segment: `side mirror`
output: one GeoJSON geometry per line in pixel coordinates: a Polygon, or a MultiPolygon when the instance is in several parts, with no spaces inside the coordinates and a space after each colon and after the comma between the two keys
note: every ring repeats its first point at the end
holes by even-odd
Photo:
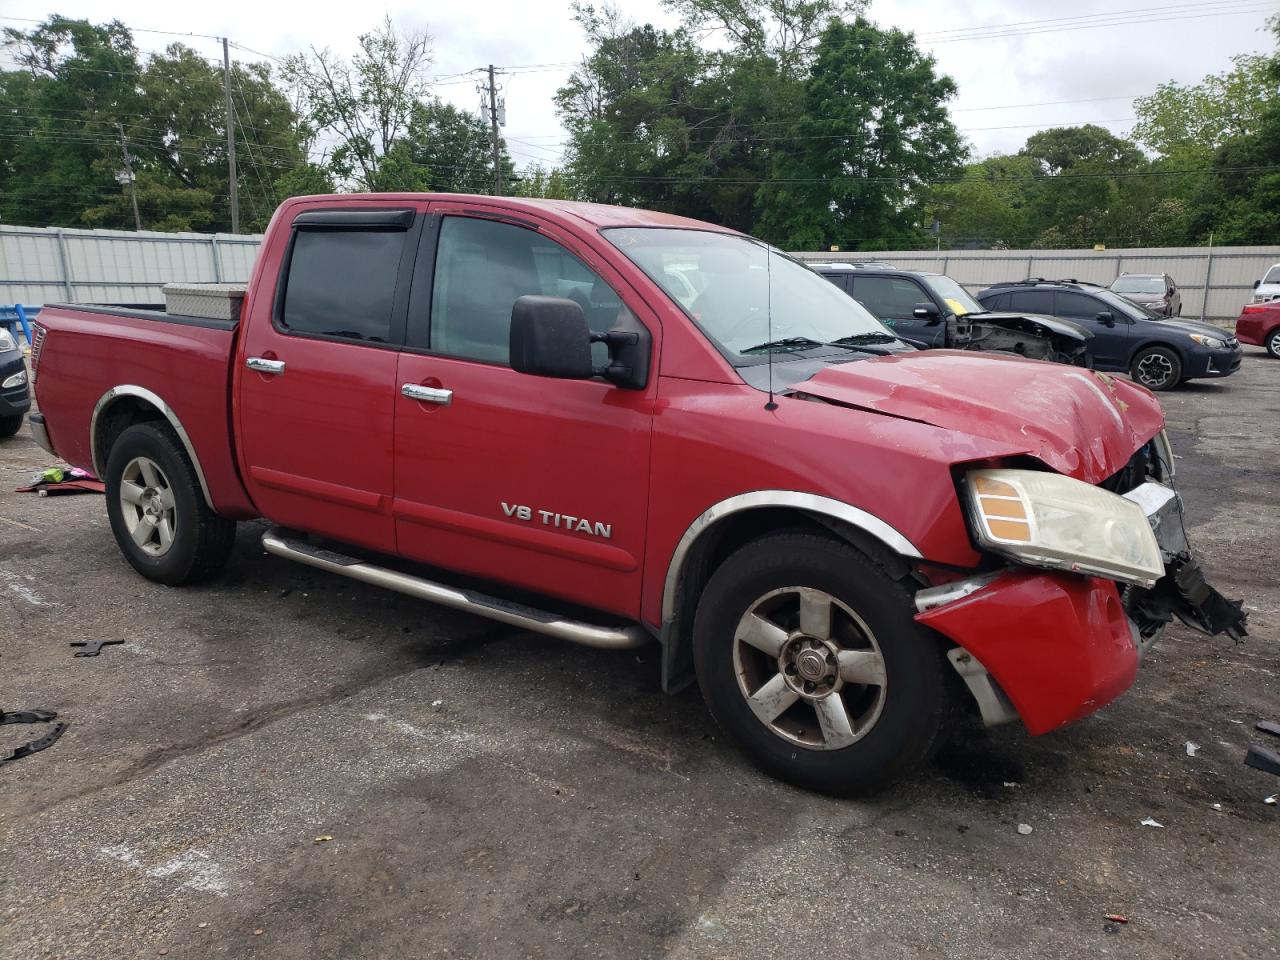
{"type": "Polygon", "coordinates": [[[1116,324],[1115,317],[1111,311],[1102,311],[1096,314],[1095,319],[1097,321],[1108,327],[1114,327],[1116,324]]]}
{"type": "Polygon", "coordinates": [[[928,324],[935,324],[939,322],[941,318],[941,312],[935,303],[929,302],[921,302],[914,305],[912,313],[914,318],[925,322],[928,324]]]}
{"type": "Polygon", "coordinates": [[[627,310],[621,311],[617,326],[606,333],[594,333],[589,329],[581,304],[571,299],[526,294],[513,303],[509,340],[509,357],[512,368],[521,373],[563,379],[588,379],[600,377],[624,389],[643,390],[647,384],[652,341],[651,333],[627,310]],[[605,343],[609,357],[608,364],[598,367],[593,362],[592,343],[605,343]]]}
{"type": "Polygon", "coordinates": [[[543,296],[527,295],[517,299],[513,304],[509,338],[510,362],[513,369],[526,374],[564,379],[589,379],[597,375],[592,362],[591,347],[592,337],[581,306],[573,300],[543,296]]]}
{"type": "Polygon", "coordinates": [[[1261,281],[1256,279],[1253,283],[1253,289],[1257,289],[1260,285],[1261,281]]]}

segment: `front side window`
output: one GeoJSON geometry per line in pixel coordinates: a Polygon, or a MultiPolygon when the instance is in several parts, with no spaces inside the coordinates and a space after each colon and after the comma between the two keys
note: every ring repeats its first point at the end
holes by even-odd
{"type": "Polygon", "coordinates": [[[913,319],[915,305],[927,299],[925,293],[914,281],[895,277],[859,276],[854,278],[853,297],[872,314],[882,320],[913,319]]]}
{"type": "Polygon", "coordinates": [[[1061,291],[1057,293],[1057,315],[1069,318],[1086,319],[1092,319],[1106,307],[1091,297],[1076,293],[1061,291]]]}
{"type": "Polygon", "coordinates": [[[925,283],[933,292],[936,296],[945,302],[952,313],[959,317],[971,313],[978,313],[985,312],[985,308],[962,286],[952,278],[944,275],[930,275],[925,277],[925,283]]]}
{"type": "Polygon", "coordinates": [[[342,229],[299,229],[293,241],[280,322],[290,332],[379,343],[389,343],[396,281],[406,236],[404,230],[342,229]]]}
{"type": "MultiPolygon", "coordinates": [[[[489,220],[448,216],[441,222],[431,300],[430,349],[443,354],[502,364],[508,363],[511,313],[515,300],[524,295],[541,295],[572,299],[581,306],[591,331],[603,333],[617,326],[625,307],[613,289],[569,251],[533,230],[489,220]]],[[[603,362],[607,349],[602,343],[593,346],[597,362],[603,362]]]]}
{"type": "Polygon", "coordinates": [[[766,361],[775,344],[785,342],[784,349],[824,345],[848,337],[870,337],[888,342],[897,341],[888,329],[854,300],[810,268],[750,238],[734,234],[673,228],[610,228],[601,233],[645,273],[676,303],[737,367],[766,361]]]}
{"type": "Polygon", "coordinates": [[[1054,315],[1053,291],[1049,290],[1017,290],[1012,293],[1010,309],[1028,313],[1054,315]]]}

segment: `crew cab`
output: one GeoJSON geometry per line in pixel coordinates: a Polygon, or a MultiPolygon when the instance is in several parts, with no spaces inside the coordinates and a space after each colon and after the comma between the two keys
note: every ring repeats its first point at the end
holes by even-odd
{"type": "Polygon", "coordinates": [[[228,560],[238,520],[269,519],[262,546],[276,556],[591,647],[662,646],[662,685],[675,692],[697,681],[715,719],[760,767],[795,783],[835,793],[871,788],[905,772],[936,748],[957,700],[990,724],[1018,719],[1037,735],[1094,712],[1132,685],[1142,652],[1174,616],[1209,632],[1244,633],[1244,613],[1206,585],[1184,539],[1172,457],[1158,403],[1144,388],[1083,369],[1005,356],[910,349],[850,298],[798,262],[740,233],[671,215],[597,205],[473,196],[381,194],[288,199],[273,217],[238,314],[230,319],[71,304],[46,307],[36,335],[34,436],[50,451],[105,478],[110,526],[124,556],[142,576],[169,586],[215,577],[228,560]]]}

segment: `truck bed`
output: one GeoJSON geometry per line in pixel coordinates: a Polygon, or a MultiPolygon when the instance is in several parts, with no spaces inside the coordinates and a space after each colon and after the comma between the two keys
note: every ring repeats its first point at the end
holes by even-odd
{"type": "Polygon", "coordinates": [[[58,455],[73,465],[97,472],[105,466],[95,455],[91,438],[97,408],[100,416],[109,417],[113,390],[129,395],[149,394],[160,400],[189,436],[214,509],[229,517],[250,517],[256,515],[238,476],[230,419],[231,361],[235,353],[238,322],[170,314],[153,305],[138,307],[117,305],[49,304],[42,311],[38,324],[47,331],[41,347],[36,379],[36,400],[47,421],[50,439],[58,455]]]}

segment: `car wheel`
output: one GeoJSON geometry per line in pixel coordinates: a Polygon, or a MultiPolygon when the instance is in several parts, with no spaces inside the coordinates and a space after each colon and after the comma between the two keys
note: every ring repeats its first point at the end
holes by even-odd
{"type": "Polygon", "coordinates": [[[1143,349],[1133,358],[1130,369],[1132,379],[1153,391],[1162,391],[1172,389],[1180,382],[1182,373],[1182,363],[1177,353],[1166,347],[1155,346],[1143,349]]]}
{"type": "Polygon", "coordinates": [[[234,542],[235,523],[215,514],[205,502],[196,472],[171,429],[152,423],[143,423],[127,428],[114,443],[108,456],[105,481],[108,515],[114,537],[129,563],[146,578],[168,585],[178,585],[207,579],[218,574],[224,567],[234,542]]]}
{"type": "Polygon", "coordinates": [[[1280,359],[1280,327],[1271,332],[1265,342],[1265,347],[1268,353],[1274,358],[1280,359]]]}
{"type": "Polygon", "coordinates": [[[914,621],[910,594],[863,554],[847,544],[811,533],[770,535],[740,548],[714,572],[700,600],[694,622],[694,667],[707,705],[720,726],[762,770],[794,784],[827,793],[844,794],[874,789],[907,772],[927,758],[939,744],[949,704],[942,641],[914,621]]]}
{"type": "Polygon", "coordinates": [[[8,438],[14,436],[19,431],[24,418],[22,414],[15,417],[0,417],[0,439],[8,438]]]}

